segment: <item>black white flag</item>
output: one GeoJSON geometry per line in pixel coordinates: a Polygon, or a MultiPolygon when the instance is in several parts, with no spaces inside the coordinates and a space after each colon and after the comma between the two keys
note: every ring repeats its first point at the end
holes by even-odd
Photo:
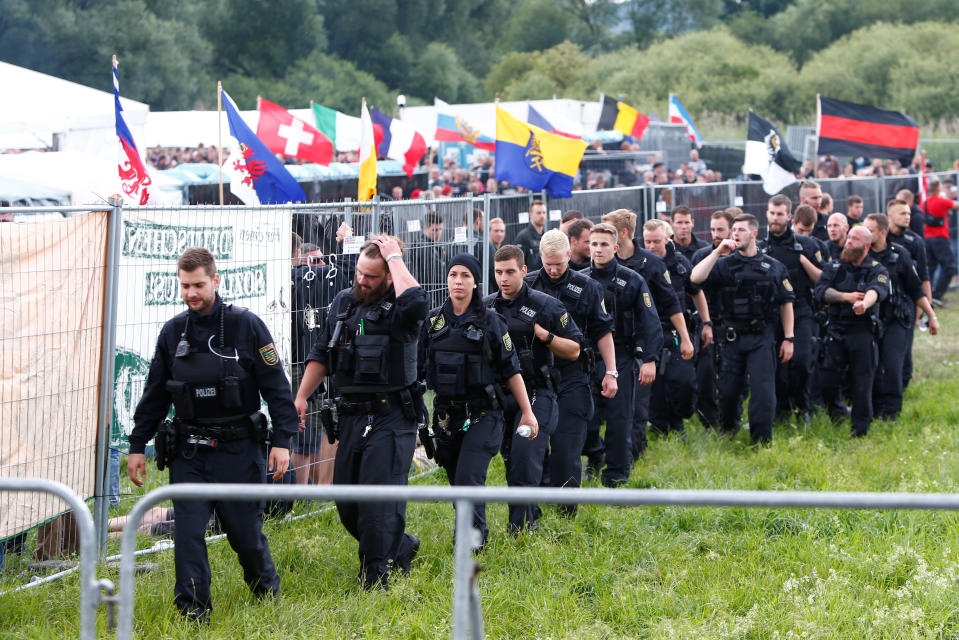
{"type": "Polygon", "coordinates": [[[759,175],[763,178],[764,191],[770,195],[778,193],[787,186],[797,181],[795,174],[801,169],[801,164],[790,152],[778,130],[769,122],[750,111],[748,115],[748,128],[744,167],[744,173],[759,175]]]}

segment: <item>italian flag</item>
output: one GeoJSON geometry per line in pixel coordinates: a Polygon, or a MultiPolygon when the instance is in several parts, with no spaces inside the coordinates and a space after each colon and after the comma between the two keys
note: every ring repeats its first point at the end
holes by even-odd
{"type": "Polygon", "coordinates": [[[312,108],[316,124],[316,128],[329,138],[333,143],[336,150],[341,152],[354,151],[360,148],[360,131],[361,127],[360,118],[353,117],[311,101],[312,108]]]}

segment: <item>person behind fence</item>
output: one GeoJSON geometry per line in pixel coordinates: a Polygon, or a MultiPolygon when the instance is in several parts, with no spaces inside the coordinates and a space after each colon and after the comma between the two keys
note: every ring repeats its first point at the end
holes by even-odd
{"type": "Polygon", "coordinates": [[[689,206],[681,205],[673,208],[672,215],[673,243],[675,249],[691,262],[694,254],[701,249],[709,247],[709,243],[698,238],[694,232],[694,225],[693,214],[689,206]]]}
{"type": "Polygon", "coordinates": [[[775,383],[776,356],[774,322],[781,321],[784,337],[779,350],[779,361],[786,362],[792,357],[794,336],[792,303],[795,297],[785,266],[773,258],[759,252],[756,243],[758,220],[750,214],[740,214],[734,220],[731,237],[723,241],[693,268],[690,279],[708,289],[715,288],[721,301],[723,332],[716,338],[721,358],[718,375],[719,419],[722,432],[734,433],[739,429],[744,386],[749,385],[749,434],[754,444],[771,443],[773,419],[776,406],[775,383]]]}
{"type": "Polygon", "coordinates": [[[840,262],[827,264],[814,290],[816,302],[821,305],[828,305],[826,323],[823,329],[823,343],[820,355],[819,383],[822,395],[834,420],[844,419],[845,415],[835,414],[832,409],[843,385],[843,380],[848,378],[852,404],[851,418],[853,435],[859,437],[867,434],[873,414],[872,393],[878,358],[878,341],[883,329],[878,313],[878,304],[889,296],[890,288],[889,274],[885,267],[868,255],[872,238],[870,231],[864,226],[858,225],[849,231],[840,262]]]}
{"type": "Polygon", "coordinates": [[[903,390],[903,379],[902,372],[908,344],[907,336],[914,325],[917,305],[929,316],[929,335],[936,335],[940,329],[938,319],[923,291],[920,276],[908,251],[887,241],[889,220],[885,214],[872,213],[865,217],[864,224],[872,235],[870,256],[886,268],[890,279],[890,294],[879,306],[879,317],[884,329],[878,340],[879,356],[873,391],[873,409],[876,417],[896,420],[902,408],[903,390]]]}
{"type": "MultiPolygon", "coordinates": [[[[549,467],[550,485],[556,487],[579,487],[582,475],[582,454],[587,434],[587,426],[594,410],[590,379],[596,362],[603,362],[604,374],[601,381],[601,395],[606,398],[615,397],[618,386],[618,372],[612,335],[614,321],[605,308],[602,288],[597,281],[569,268],[569,240],[564,232],[554,229],[544,233],[540,247],[542,269],[528,274],[525,279],[529,287],[551,295],[562,303],[584,336],[583,347],[577,362],[564,361],[560,366],[560,380],[558,392],[559,419],[556,431],[550,438],[549,467]]],[[[572,517],[576,512],[576,505],[561,505],[560,512],[572,517]]]]}
{"type": "MultiPolygon", "coordinates": [[[[249,310],[224,302],[216,291],[220,281],[213,255],[205,248],[187,248],[176,262],[181,296],[189,308],[164,324],[159,336],[143,395],[134,414],[135,427],[129,437],[128,473],[132,482],[141,487],[146,473],[144,449],[155,434],[158,462],[170,468],[170,483],[262,483],[269,469],[276,481],[283,477],[289,465],[289,441],[297,429],[297,416],[287,379],[272,336],[263,321],[249,310]],[[266,416],[260,412],[261,398],[267,403],[272,421],[272,435],[268,430],[266,416]],[[172,424],[164,422],[172,402],[175,414],[172,424]],[[265,441],[273,443],[267,460],[265,441]]],[[[207,622],[212,608],[210,593],[211,577],[204,534],[214,510],[243,569],[243,578],[257,597],[276,597],[281,584],[262,527],[263,505],[252,501],[217,502],[201,499],[175,500],[175,604],[183,616],[207,622]]]]}
{"type": "Polygon", "coordinates": [[[663,343],[663,332],[646,282],[638,273],[618,263],[615,254],[617,247],[617,229],[608,223],[601,223],[590,228],[591,266],[582,272],[601,284],[604,294],[604,304],[616,323],[613,337],[618,377],[618,390],[614,398],[604,398],[600,392],[602,379],[605,374],[602,363],[597,363],[591,375],[593,383],[594,414],[589,423],[584,451],[588,459],[587,477],[600,476],[603,486],[616,487],[628,481],[633,464],[631,436],[635,406],[634,390],[637,383],[647,386],[653,383],[663,343]],[[600,426],[606,423],[605,442],[600,435],[600,426]]]}
{"type": "MultiPolygon", "coordinates": [[[[420,333],[419,354],[420,376],[435,393],[432,417],[432,432],[436,442],[435,455],[437,463],[445,469],[450,485],[484,486],[490,461],[500,450],[504,436],[504,386],[520,409],[520,423],[530,427],[529,439],[536,438],[538,423],[530,404],[516,351],[505,321],[497,312],[483,304],[477,284],[480,280],[481,269],[478,259],[464,252],[453,257],[448,266],[447,284],[449,296],[442,306],[432,310],[420,333]]],[[[484,503],[475,503],[473,513],[473,526],[481,533],[478,549],[484,547],[489,534],[484,503]]],[[[507,434],[514,430],[512,423],[507,434]]]]}
{"type": "Polygon", "coordinates": [[[526,265],[531,272],[541,267],[540,250],[540,244],[544,231],[547,219],[547,207],[541,199],[533,199],[529,207],[528,212],[529,224],[516,237],[513,243],[523,250],[526,265]]]}
{"type": "MultiPolygon", "coordinates": [[[[515,245],[502,245],[493,258],[499,292],[485,297],[484,303],[499,312],[505,320],[522,369],[523,378],[539,428],[539,436],[531,440],[516,432],[522,419],[516,398],[507,395],[504,422],[508,431],[503,438],[502,453],[506,469],[507,486],[534,487],[545,484],[544,463],[550,439],[557,427],[558,417],[557,391],[559,386],[558,361],[575,362],[580,354],[583,335],[560,301],[528,286],[524,279],[527,273],[523,250],[515,245]]],[[[535,531],[541,511],[536,504],[508,504],[508,531],[515,534],[525,528],[535,531]]]]}
{"type": "MultiPolygon", "coordinates": [[[[767,204],[766,216],[768,225],[766,238],[758,244],[759,249],[785,266],[795,297],[793,305],[793,325],[795,338],[793,354],[789,361],[780,363],[776,369],[777,418],[783,420],[794,414],[801,423],[806,425],[810,423],[812,407],[809,389],[811,384],[813,365],[813,340],[816,324],[813,311],[812,296],[813,287],[820,276],[823,258],[820,246],[814,238],[794,234],[791,229],[792,203],[788,197],[782,194],[771,197],[767,204]]],[[[783,341],[783,335],[777,335],[777,341],[783,341]]]]}
{"type": "MultiPolygon", "coordinates": [[[[308,398],[329,372],[338,396],[336,400],[338,446],[334,466],[333,485],[360,484],[406,485],[414,451],[417,427],[421,415],[417,381],[417,347],[420,330],[429,310],[429,298],[404,263],[404,249],[397,238],[382,234],[366,242],[360,251],[352,288],[341,291],[333,300],[325,328],[308,356],[306,369],[294,402],[301,421],[305,421],[308,398]]],[[[341,523],[359,543],[360,579],[363,589],[386,588],[394,569],[407,574],[420,545],[418,537],[405,532],[406,502],[376,503],[336,502],[341,523]]]]}
{"type": "Polygon", "coordinates": [[[949,213],[959,208],[958,202],[940,195],[942,186],[939,180],[929,180],[928,197],[923,205],[925,228],[925,238],[929,270],[932,281],[932,302],[939,306],[945,306],[944,297],[951,281],[956,272],[956,260],[949,234],[949,213]]]}

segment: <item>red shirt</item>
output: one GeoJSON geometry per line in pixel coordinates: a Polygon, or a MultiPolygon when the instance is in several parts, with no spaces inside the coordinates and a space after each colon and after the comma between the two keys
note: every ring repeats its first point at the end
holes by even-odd
{"type": "Polygon", "coordinates": [[[927,199],[924,209],[930,215],[936,217],[946,218],[945,224],[939,227],[934,227],[926,224],[924,236],[928,238],[938,237],[949,238],[949,225],[947,217],[950,209],[954,208],[956,204],[953,200],[939,196],[932,196],[927,199]]]}

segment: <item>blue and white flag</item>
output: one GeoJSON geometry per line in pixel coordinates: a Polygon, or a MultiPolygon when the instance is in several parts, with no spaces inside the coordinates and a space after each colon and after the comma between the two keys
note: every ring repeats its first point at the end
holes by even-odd
{"type": "Polygon", "coordinates": [[[232,98],[221,88],[222,102],[227,115],[230,134],[230,155],[223,163],[223,170],[230,178],[230,191],[247,205],[271,204],[281,204],[306,201],[305,192],[285,167],[255,134],[242,118],[232,98]]]}
{"type": "Polygon", "coordinates": [[[115,104],[115,127],[120,145],[120,150],[118,164],[118,171],[124,200],[131,204],[144,205],[149,203],[152,193],[152,180],[141,158],[131,133],[122,115],[122,108],[119,95],[119,85],[116,56],[114,56],[112,66],[113,81],[115,104]]]}
{"type": "Polygon", "coordinates": [[[674,94],[669,94],[668,111],[669,122],[675,124],[683,124],[685,127],[690,138],[698,149],[702,146],[703,139],[693,123],[691,118],[686,110],[674,94]]]}

